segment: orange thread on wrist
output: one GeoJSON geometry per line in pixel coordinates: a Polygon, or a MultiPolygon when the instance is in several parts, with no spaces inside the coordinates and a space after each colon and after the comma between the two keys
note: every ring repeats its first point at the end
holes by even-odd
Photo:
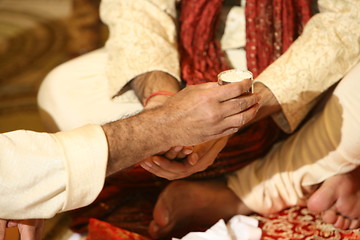
{"type": "Polygon", "coordinates": [[[175,93],[169,91],[161,90],[156,92],[155,92],[151,94],[146,98],[144,102],[144,106],[146,106],[148,102],[152,97],[160,95],[167,96],[171,96],[175,94],[175,93]]]}

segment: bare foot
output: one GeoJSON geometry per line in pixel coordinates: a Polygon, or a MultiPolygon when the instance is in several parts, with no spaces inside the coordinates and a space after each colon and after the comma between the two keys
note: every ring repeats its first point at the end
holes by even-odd
{"type": "Polygon", "coordinates": [[[225,181],[221,180],[217,181],[185,181],[184,180],[171,182],[160,195],[155,207],[153,214],[153,220],[150,224],[149,229],[149,233],[154,239],[166,237],[183,237],[181,236],[174,236],[175,232],[184,234],[188,232],[198,230],[199,227],[208,228],[220,219],[228,220],[233,216],[237,214],[251,214],[250,210],[244,206],[240,200],[226,185],[225,181]]]}
{"type": "Polygon", "coordinates": [[[332,224],[337,228],[344,229],[354,229],[360,227],[360,184],[359,186],[360,178],[360,168],[358,168],[349,173],[334,176],[326,180],[317,191],[312,194],[308,201],[308,206],[309,210],[316,214],[321,213],[323,221],[327,223],[332,224]]]}

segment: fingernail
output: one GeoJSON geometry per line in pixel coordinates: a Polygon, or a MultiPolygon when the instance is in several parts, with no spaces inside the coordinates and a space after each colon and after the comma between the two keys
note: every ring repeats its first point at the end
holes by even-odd
{"type": "Polygon", "coordinates": [[[192,166],[196,164],[198,160],[198,155],[196,154],[191,155],[189,158],[189,162],[191,166],[192,164],[192,166]]]}
{"type": "Polygon", "coordinates": [[[172,149],[176,152],[182,151],[181,150],[184,148],[182,146],[177,146],[172,149]]]}
{"type": "Polygon", "coordinates": [[[192,153],[194,151],[191,149],[186,149],[182,152],[187,155],[188,155],[192,153]]]}
{"type": "Polygon", "coordinates": [[[147,161],[142,162],[148,167],[151,168],[152,166],[151,162],[147,161]]]}

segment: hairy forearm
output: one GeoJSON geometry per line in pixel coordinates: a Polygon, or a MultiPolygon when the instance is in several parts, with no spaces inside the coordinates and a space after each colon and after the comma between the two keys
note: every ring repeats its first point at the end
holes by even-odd
{"type": "MultiPolygon", "coordinates": [[[[141,75],[135,78],[130,84],[131,87],[134,91],[138,98],[141,103],[144,103],[145,99],[151,94],[158,91],[163,91],[163,90],[175,93],[180,90],[180,84],[175,78],[168,74],[164,72],[158,71],[152,71],[154,72],[149,72],[141,75]]],[[[159,98],[166,96],[157,96],[159,98]]]]}
{"type": "Polygon", "coordinates": [[[149,110],[137,115],[137,116],[106,124],[103,127],[108,143],[109,155],[108,159],[107,176],[115,172],[128,167],[144,159],[161,151],[167,150],[171,146],[168,146],[169,142],[164,139],[164,134],[160,132],[159,125],[157,121],[159,117],[159,113],[155,110],[149,110]]]}

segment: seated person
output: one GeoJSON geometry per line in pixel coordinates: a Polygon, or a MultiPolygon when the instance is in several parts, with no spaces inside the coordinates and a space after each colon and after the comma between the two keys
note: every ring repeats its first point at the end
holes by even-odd
{"type": "MultiPolygon", "coordinates": [[[[175,1],[147,1],[135,2],[123,0],[103,0],[101,7],[102,20],[110,27],[110,37],[104,49],[100,49],[64,64],[53,71],[45,80],[41,87],[39,95],[39,104],[47,123],[51,123],[51,129],[71,129],[85,123],[104,123],[166,102],[168,96],[159,92],[175,93],[181,89],[180,83],[184,82],[189,85],[207,81],[216,81],[216,76],[220,71],[233,67],[241,67],[245,61],[256,78],[255,89],[262,97],[256,122],[229,138],[222,138],[192,147],[187,146],[175,148],[165,154],[168,159],[187,157],[183,162],[175,164],[184,172],[180,176],[168,170],[163,164],[174,165],[161,158],[156,158],[141,164],[147,171],[157,172],[167,178],[185,177],[197,171],[206,170],[189,176],[193,179],[207,179],[229,175],[229,188],[237,181],[247,183],[248,177],[237,172],[243,166],[267,153],[274,144],[283,137],[280,128],[287,133],[294,132],[328,89],[348,73],[359,62],[359,17],[357,13],[360,7],[357,1],[344,1],[318,0],[319,13],[311,17],[310,1],[300,1],[297,6],[282,6],[284,12],[288,13],[289,18],[282,18],[276,14],[278,9],[265,1],[246,0],[246,54],[240,43],[245,43],[244,9],[239,6],[230,9],[226,8],[228,0],[221,9],[221,0],[204,1],[181,1],[181,9],[178,17],[175,1]],[[224,55],[216,41],[216,20],[221,10],[239,21],[230,21],[229,25],[223,30],[222,49],[226,50],[224,55]],[[299,38],[292,42],[303,26],[304,30],[299,38]],[[262,11],[263,4],[269,4],[266,11],[262,11]],[[275,15],[276,24],[269,17],[275,15]],[[281,27],[270,30],[279,23],[281,27]],[[299,12],[296,18],[290,17],[299,12]]],[[[110,185],[114,183],[135,186],[149,186],[150,181],[160,191],[168,183],[147,175],[135,166],[118,178],[111,181],[110,185]],[[128,182],[127,174],[138,177],[138,182],[128,182]]],[[[269,212],[298,203],[305,193],[297,191],[276,207],[263,201],[258,206],[265,207],[258,212],[269,212]]],[[[155,219],[150,228],[166,227],[164,221],[159,220],[165,213],[155,209],[155,219]]],[[[312,186],[340,172],[334,171],[311,181],[306,182],[306,186],[312,186]]],[[[163,231],[150,230],[153,237],[170,232],[170,228],[163,231]]],[[[293,185],[301,189],[302,184],[301,179],[294,179],[293,185]]],[[[298,159],[300,167],[307,159],[298,159]]],[[[280,145],[290,144],[292,137],[280,145]]],[[[247,204],[245,198],[239,194],[237,196],[247,204]]],[[[80,216],[88,216],[86,212],[82,212],[80,216]]],[[[99,207],[98,212],[105,211],[99,207]]],[[[270,154],[263,158],[270,158],[270,154]]],[[[125,214],[123,210],[118,214],[125,214]]]]}

